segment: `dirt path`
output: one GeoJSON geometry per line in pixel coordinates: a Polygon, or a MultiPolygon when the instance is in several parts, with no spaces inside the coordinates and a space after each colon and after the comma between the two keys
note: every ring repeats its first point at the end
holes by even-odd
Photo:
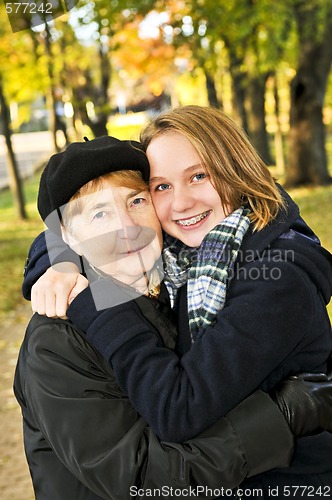
{"type": "Polygon", "coordinates": [[[14,313],[9,315],[0,325],[0,439],[0,496],[1,500],[33,500],[34,496],[30,476],[26,462],[23,448],[21,412],[14,396],[12,388],[14,372],[19,348],[23,338],[26,326],[31,314],[30,305],[28,304],[21,307],[14,313]]]}

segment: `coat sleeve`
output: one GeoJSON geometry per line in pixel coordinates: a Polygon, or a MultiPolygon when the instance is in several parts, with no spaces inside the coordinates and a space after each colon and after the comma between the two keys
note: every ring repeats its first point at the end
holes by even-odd
{"type": "Polygon", "coordinates": [[[288,465],[293,451],[293,438],[287,425],[277,407],[265,393],[258,392],[242,403],[219,422],[196,438],[182,445],[160,442],[118,388],[110,367],[76,330],[67,323],[54,320],[52,324],[40,325],[33,331],[27,345],[27,351],[21,351],[15,378],[16,394],[21,393],[21,403],[26,405],[46,440],[66,467],[88,487],[103,498],[118,500],[129,497],[130,488],[150,488],[154,487],[187,488],[191,485],[205,485],[211,488],[234,488],[248,475],[256,474],[271,468],[288,465]],[[24,375],[19,376],[20,368],[24,375]]]}
{"type": "MultiPolygon", "coordinates": [[[[263,386],[267,391],[284,378],[299,371],[324,370],[321,364],[326,360],[331,349],[331,336],[322,337],[321,332],[326,329],[323,322],[320,328],[312,328],[312,323],[322,305],[315,287],[310,280],[296,265],[286,262],[274,263],[263,260],[251,266],[261,266],[261,280],[242,279],[230,295],[224,308],[218,315],[216,324],[208,328],[204,333],[181,358],[174,352],[164,347],[158,335],[139,312],[132,302],[106,310],[92,319],[92,323],[85,322],[83,329],[91,343],[111,362],[117,381],[134,406],[161,439],[179,442],[189,439],[215,423],[247,396],[263,386]],[[277,266],[281,278],[275,281],[264,279],[262,275],[277,266]]],[[[67,312],[69,318],[75,323],[83,317],[88,308],[84,302],[84,293],[73,301],[67,312]],[[71,314],[77,308],[76,314],[71,314]]]]}

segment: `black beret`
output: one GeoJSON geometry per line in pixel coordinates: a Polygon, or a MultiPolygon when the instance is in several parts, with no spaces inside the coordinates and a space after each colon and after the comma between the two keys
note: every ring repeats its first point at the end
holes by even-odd
{"type": "Polygon", "coordinates": [[[149,164],[145,153],[140,143],[135,141],[121,140],[108,136],[103,136],[90,141],[71,143],[66,150],[51,157],[42,174],[39,187],[38,200],[38,209],[42,218],[51,229],[55,229],[48,216],[52,213],[57,213],[61,206],[65,205],[80,188],[93,179],[111,172],[123,170],[133,170],[140,171],[144,180],[149,181],[149,164]]]}

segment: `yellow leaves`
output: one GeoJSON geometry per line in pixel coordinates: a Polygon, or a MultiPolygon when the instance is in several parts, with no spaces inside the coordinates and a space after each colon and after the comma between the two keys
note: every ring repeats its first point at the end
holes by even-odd
{"type": "Polygon", "coordinates": [[[165,43],[161,38],[147,38],[141,39],[139,36],[139,23],[136,18],[135,22],[127,23],[123,29],[115,34],[112,39],[112,46],[118,48],[113,56],[113,60],[116,66],[121,68],[125,68],[127,73],[134,79],[140,78],[147,74],[155,73],[157,80],[160,75],[168,71],[173,67],[174,55],[174,47],[165,43]]]}

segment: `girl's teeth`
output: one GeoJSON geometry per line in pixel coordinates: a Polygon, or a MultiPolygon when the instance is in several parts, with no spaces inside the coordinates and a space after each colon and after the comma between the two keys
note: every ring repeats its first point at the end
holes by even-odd
{"type": "Polygon", "coordinates": [[[178,225],[187,226],[192,225],[200,221],[207,216],[209,212],[207,212],[195,217],[193,217],[190,219],[185,220],[181,221],[180,220],[176,221],[178,225]]]}

